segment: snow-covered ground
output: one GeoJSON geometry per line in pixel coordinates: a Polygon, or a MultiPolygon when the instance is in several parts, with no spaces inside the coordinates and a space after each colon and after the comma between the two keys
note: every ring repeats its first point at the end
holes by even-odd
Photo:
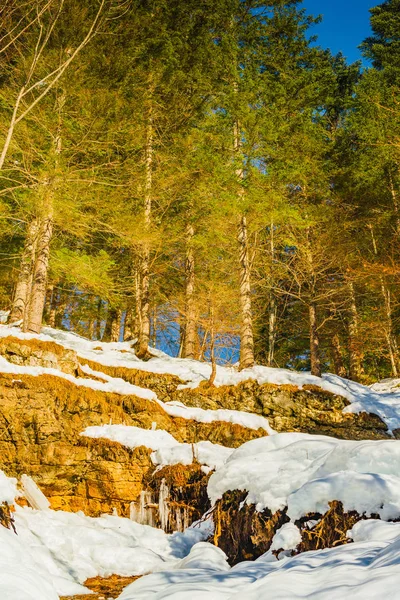
{"type": "MultiPolygon", "coordinates": [[[[211,522],[173,535],[110,514],[94,519],[78,513],[16,507],[15,524],[18,535],[0,525],[0,600],[56,600],[59,595],[83,593],[86,578],[98,575],[146,575],[126,588],[119,600],[223,600],[303,599],[324,600],[400,598],[400,523],[388,522],[400,517],[400,441],[343,441],[327,437],[292,433],[271,435],[248,442],[235,450],[207,442],[180,444],[168,432],[116,425],[86,428],[84,435],[112,439],[132,448],[144,445],[151,449],[154,465],[189,464],[195,458],[207,469],[216,469],[209,481],[208,491],[211,501],[216,502],[228,488],[247,491],[246,502],[256,504],[259,510],[268,507],[273,511],[287,507],[290,520],[276,534],[270,551],[254,562],[244,562],[230,569],[223,551],[204,541],[210,533],[211,522]],[[294,523],[298,518],[312,512],[325,512],[331,500],[342,500],[345,510],[355,510],[366,515],[378,514],[382,520],[360,521],[348,535],[355,543],[331,549],[306,553],[293,557],[287,555],[300,541],[300,532],[294,523]],[[285,549],[278,561],[271,550],[285,549]]],[[[233,385],[247,379],[255,379],[260,383],[293,384],[299,387],[312,384],[347,398],[350,403],[345,412],[369,411],[380,415],[391,430],[400,427],[400,380],[390,380],[368,387],[328,374],[320,379],[305,373],[257,366],[241,372],[234,367],[218,367],[216,385],[233,385]]],[[[138,361],[129,343],[102,343],[89,341],[71,333],[45,328],[40,336],[23,335],[18,328],[0,326],[0,335],[54,341],[77,351],[80,357],[103,365],[128,367],[158,373],[171,373],[180,377],[186,386],[194,387],[210,377],[210,364],[173,358],[154,350],[155,357],[147,362],[138,361]]],[[[154,392],[84,366],[87,377],[77,378],[54,369],[17,366],[0,357],[0,372],[40,376],[45,373],[63,377],[73,384],[121,394],[133,394],[159,404],[171,415],[204,422],[227,421],[272,433],[267,419],[247,412],[190,408],[176,402],[161,403],[154,392]]],[[[0,502],[12,503],[17,492],[16,481],[0,473],[0,502]]]]}
{"type": "MultiPolygon", "coordinates": [[[[39,511],[28,508],[16,507],[15,524],[18,535],[12,534],[24,548],[36,570],[45,579],[54,586],[58,594],[65,595],[88,593],[87,589],[82,585],[86,579],[99,575],[105,577],[115,574],[123,576],[141,575],[167,568],[173,568],[195,543],[203,539],[207,532],[199,527],[188,529],[184,534],[178,533],[169,536],[161,530],[136,523],[128,519],[109,515],[97,518],[90,518],[81,513],[70,513],[61,511],[45,510],[39,511]]],[[[15,600],[13,596],[3,596],[0,578],[0,599],[15,600]]],[[[31,596],[36,600],[46,600],[40,596],[31,596]]]]}
{"type": "Polygon", "coordinates": [[[228,448],[218,444],[214,444],[208,441],[202,441],[194,444],[180,443],[168,432],[161,430],[145,430],[137,427],[120,425],[105,425],[103,426],[94,426],[86,428],[82,435],[93,438],[103,438],[118,442],[130,448],[144,446],[153,450],[151,457],[153,464],[162,466],[180,464],[189,465],[196,461],[210,469],[214,469],[222,466],[233,452],[233,448],[228,448]]]}
{"type": "MultiPolygon", "coordinates": [[[[260,384],[269,383],[278,385],[291,384],[301,388],[306,385],[315,385],[329,392],[343,396],[351,403],[343,411],[351,413],[372,412],[380,416],[391,431],[400,427],[400,388],[395,384],[376,384],[370,387],[330,374],[324,374],[321,379],[306,372],[298,372],[285,369],[271,368],[257,365],[251,368],[240,371],[235,367],[218,366],[215,385],[235,385],[246,380],[253,379],[260,384]]],[[[174,358],[157,349],[151,349],[155,357],[147,361],[141,361],[135,355],[129,342],[108,343],[89,340],[70,332],[44,327],[40,336],[21,332],[19,328],[0,325],[0,337],[14,336],[23,339],[38,339],[56,342],[67,348],[75,350],[81,359],[86,359],[107,366],[132,368],[154,373],[175,375],[183,381],[182,387],[197,387],[201,382],[210,379],[211,367],[209,363],[194,360],[174,358]]],[[[132,385],[120,379],[110,378],[100,374],[105,383],[82,379],[80,384],[93,387],[98,383],[98,389],[140,395],[155,399],[155,393],[132,385]]],[[[191,419],[195,409],[187,409],[176,403],[168,403],[164,408],[172,415],[191,419]]],[[[242,422],[243,416],[234,415],[235,411],[230,411],[232,415],[224,414],[224,419],[233,422],[242,422]]],[[[268,421],[254,421],[253,428],[264,427],[268,432],[268,421]]],[[[197,420],[211,418],[198,409],[197,420]]],[[[6,365],[2,363],[0,367],[2,371],[6,369],[6,365]]],[[[86,366],[86,372],[93,374],[86,366]]],[[[215,414],[215,420],[222,420],[215,414]]]]}
{"type": "MultiPolygon", "coordinates": [[[[97,518],[90,518],[81,513],[71,513],[49,509],[35,510],[17,505],[13,514],[16,533],[0,525],[0,600],[57,600],[57,596],[90,593],[83,585],[85,579],[99,575],[105,577],[115,574],[123,576],[141,575],[167,568],[173,569],[190,550],[192,546],[210,534],[210,524],[200,524],[187,529],[185,533],[165,534],[162,530],[139,524],[125,518],[107,515],[97,518]]],[[[8,478],[0,470],[0,505],[5,502],[13,504],[14,498],[19,495],[15,479],[8,478]]]]}
{"type": "Polygon", "coordinates": [[[400,599],[400,524],[383,529],[380,521],[359,522],[350,533],[358,542],[330,549],[308,552],[292,557],[286,557],[279,561],[269,552],[253,562],[243,562],[229,569],[219,548],[194,546],[188,557],[172,571],[159,572],[140,579],[128,586],[120,596],[119,600],[210,600],[378,600],[387,599],[396,600],[400,599]]]}

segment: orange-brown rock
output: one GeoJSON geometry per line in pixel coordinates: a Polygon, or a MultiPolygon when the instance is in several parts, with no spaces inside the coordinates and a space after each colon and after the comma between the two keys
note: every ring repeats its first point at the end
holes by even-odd
{"type": "Polygon", "coordinates": [[[255,431],[229,423],[203,424],[169,416],[158,403],[131,395],[123,395],[91,389],[52,375],[30,376],[18,376],[17,380],[10,374],[0,374],[0,466],[8,475],[17,476],[25,473],[33,477],[50,501],[52,507],[73,511],[84,510],[87,514],[95,516],[116,508],[119,514],[128,516],[130,502],[135,501],[143,487],[143,479],[149,470],[155,470],[149,458],[150,450],[143,448],[130,450],[115,442],[87,438],[80,435],[87,426],[110,423],[132,425],[150,429],[153,424],[171,433],[178,441],[192,443],[206,439],[234,446],[264,434],[263,430],[255,431]]]}
{"type": "Polygon", "coordinates": [[[37,339],[30,339],[22,340],[12,336],[0,338],[0,355],[4,356],[8,361],[14,364],[26,366],[38,366],[58,369],[66,373],[75,375],[79,369],[79,364],[76,351],[64,348],[62,345],[49,341],[44,341],[37,339]]]}

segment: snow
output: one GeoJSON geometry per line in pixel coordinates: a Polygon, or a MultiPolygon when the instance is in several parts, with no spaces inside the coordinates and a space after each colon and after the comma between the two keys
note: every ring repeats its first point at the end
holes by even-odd
{"type": "MultiPolygon", "coordinates": [[[[268,553],[253,562],[243,562],[228,570],[221,556],[210,551],[208,565],[201,562],[198,566],[195,561],[188,567],[156,573],[138,580],[126,588],[118,600],[200,600],[206,598],[213,600],[289,600],[305,599],[312,600],[343,600],[349,598],[356,600],[375,600],[379,598],[399,598],[400,538],[393,542],[379,541],[355,543],[321,551],[308,552],[294,557],[286,557],[278,561],[268,553]]],[[[199,549],[194,545],[191,554],[195,558],[199,549]]]]}
{"type": "MultiPolygon", "coordinates": [[[[234,366],[218,366],[215,381],[215,386],[235,385],[248,380],[256,380],[259,384],[292,385],[301,388],[307,385],[313,385],[329,392],[346,398],[351,404],[344,409],[345,413],[371,412],[379,415],[391,431],[400,427],[400,393],[399,380],[391,380],[368,387],[332,374],[324,374],[321,379],[306,372],[297,372],[286,369],[271,368],[259,365],[240,371],[234,366]]],[[[0,325],[0,337],[14,336],[20,339],[37,339],[59,343],[66,348],[75,350],[80,358],[96,362],[101,365],[106,366],[130,368],[154,373],[176,375],[183,383],[179,387],[196,388],[200,383],[208,380],[211,373],[211,364],[194,360],[174,358],[157,349],[150,349],[155,358],[143,362],[135,356],[131,342],[115,342],[109,343],[89,340],[70,332],[44,327],[39,335],[24,333],[17,327],[0,325]]],[[[88,380],[81,380],[80,385],[86,385],[90,387],[96,383],[104,390],[137,395],[147,392],[146,397],[154,399],[154,393],[118,380],[93,372],[86,366],[86,373],[95,374],[105,380],[105,384],[88,380]]],[[[165,409],[176,416],[181,407],[177,405],[165,409]]],[[[259,425],[269,431],[265,421],[259,425]]],[[[5,367],[1,363],[0,371],[5,367]]],[[[224,420],[230,416],[225,414],[224,420]]],[[[231,414],[230,419],[236,418],[231,414]]]]}
{"type": "Polygon", "coordinates": [[[49,578],[43,573],[43,569],[38,567],[30,553],[25,547],[23,541],[13,532],[1,526],[0,527],[0,598],[3,600],[58,600],[59,596],[49,578]]]}
{"type": "Polygon", "coordinates": [[[300,531],[297,526],[292,523],[286,523],[277,531],[273,538],[270,550],[272,551],[285,550],[294,550],[301,541],[301,535],[300,531]]]}
{"type": "Polygon", "coordinates": [[[10,478],[5,475],[3,471],[0,471],[0,505],[4,503],[11,505],[14,503],[15,498],[21,495],[17,489],[17,479],[13,478],[10,478]]]}
{"type": "Polygon", "coordinates": [[[165,402],[158,401],[165,411],[172,416],[187,419],[192,419],[198,422],[207,423],[222,421],[241,425],[248,428],[256,430],[260,428],[265,430],[270,435],[276,433],[269,425],[268,419],[259,415],[242,411],[223,409],[219,409],[213,410],[194,407],[187,407],[182,403],[174,401],[163,403],[165,402]]]}
{"type": "MultiPolygon", "coordinates": [[[[81,435],[114,440],[131,448],[145,446],[150,449],[153,465],[191,464],[195,458],[205,471],[216,470],[209,479],[208,492],[213,504],[230,488],[247,492],[246,502],[261,510],[267,507],[273,512],[286,508],[290,520],[275,533],[270,551],[255,561],[241,563],[230,569],[223,551],[204,541],[210,534],[210,521],[174,535],[116,516],[88,517],[83,514],[52,511],[39,501],[44,510],[16,507],[15,522],[18,536],[0,525],[0,597],[9,600],[56,600],[59,595],[85,594],[84,580],[97,575],[106,577],[112,574],[144,576],[125,589],[119,600],[204,600],[270,600],[325,600],[399,598],[400,546],[400,523],[386,522],[400,517],[400,440],[345,441],[327,437],[295,433],[277,434],[250,441],[235,450],[206,441],[195,444],[182,444],[166,431],[118,425],[88,427],[81,435]],[[332,500],[341,500],[346,511],[354,510],[367,516],[378,515],[380,519],[360,521],[347,534],[353,543],[335,548],[289,556],[300,540],[300,532],[293,521],[311,513],[324,513],[332,500]],[[284,550],[277,560],[272,551],[284,550]]],[[[388,380],[367,387],[330,374],[317,378],[305,373],[257,366],[240,372],[234,367],[217,367],[216,386],[233,385],[252,378],[260,383],[290,384],[300,387],[313,385],[342,396],[350,402],[343,412],[372,412],[380,416],[392,431],[400,426],[400,380],[388,380]]],[[[173,358],[153,349],[154,358],[144,363],[135,356],[130,343],[106,343],[90,341],[70,332],[44,328],[40,336],[25,334],[15,327],[0,326],[0,336],[15,336],[21,339],[37,338],[58,343],[77,352],[80,357],[107,366],[124,367],[156,373],[169,373],[179,377],[183,386],[194,388],[210,377],[211,365],[197,361],[173,358]]],[[[20,375],[57,375],[77,385],[103,391],[134,395],[159,404],[169,415],[205,423],[224,421],[273,433],[266,418],[246,412],[188,407],[178,402],[161,402],[154,392],[84,366],[85,377],[77,378],[54,369],[12,365],[0,356],[0,371],[20,375]]],[[[0,501],[11,504],[18,493],[16,479],[7,478],[0,470],[0,501]]]]}
{"type": "Polygon", "coordinates": [[[189,465],[195,461],[212,469],[222,466],[232,453],[233,449],[205,441],[194,444],[180,443],[168,432],[161,430],[147,430],[131,426],[117,425],[89,426],[81,435],[93,438],[101,438],[116,441],[130,448],[144,446],[153,450],[151,457],[153,464],[162,466],[180,464],[189,465]]]}
{"type": "Polygon", "coordinates": [[[326,513],[329,501],[338,500],[343,502],[345,510],[356,510],[361,514],[379,514],[383,520],[400,517],[400,475],[398,466],[400,457],[400,441],[395,440],[373,441],[346,441],[328,437],[294,433],[286,433],[257,439],[246,443],[233,452],[224,465],[210,477],[208,491],[211,500],[214,504],[226,491],[237,489],[249,492],[245,500],[249,504],[255,503],[258,511],[268,507],[273,513],[288,506],[288,515],[293,521],[312,512],[326,513]]]}
{"type": "MultiPolygon", "coordinates": [[[[69,513],[61,511],[45,510],[40,511],[16,506],[15,524],[18,535],[12,534],[26,550],[30,563],[39,572],[52,584],[60,595],[70,595],[89,592],[82,584],[88,578],[98,576],[107,577],[113,574],[124,576],[140,575],[168,567],[174,567],[190,550],[192,546],[200,541],[209,533],[206,528],[193,527],[180,534],[167,535],[162,530],[139,524],[125,518],[107,515],[97,518],[90,518],[81,513],[69,513]]],[[[16,596],[4,596],[0,594],[0,598],[11,600],[21,600],[16,596]]],[[[47,597],[37,596],[37,600],[47,600],[47,597]]]]}

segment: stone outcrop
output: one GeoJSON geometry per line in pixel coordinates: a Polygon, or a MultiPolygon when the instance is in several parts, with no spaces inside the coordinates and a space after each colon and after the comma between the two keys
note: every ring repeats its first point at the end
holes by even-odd
{"type": "Polygon", "coordinates": [[[80,358],[81,365],[86,365],[96,371],[102,372],[109,376],[122,379],[136,386],[147,388],[155,392],[160,400],[165,401],[171,400],[178,386],[184,383],[180,378],[174,375],[166,373],[155,373],[148,371],[132,368],[108,366],[97,362],[86,359],[80,358]]]}
{"type": "Polygon", "coordinates": [[[71,375],[76,375],[79,371],[79,363],[76,351],[66,349],[61,345],[54,342],[31,339],[22,340],[12,336],[8,337],[0,338],[0,355],[5,357],[11,363],[24,366],[37,366],[56,369],[71,375]]]}
{"type": "Polygon", "coordinates": [[[144,447],[131,450],[115,442],[87,438],[80,435],[87,426],[109,423],[132,425],[151,430],[153,425],[172,434],[178,441],[192,443],[207,439],[234,446],[264,434],[263,430],[256,431],[228,423],[203,424],[169,416],[158,403],[133,396],[105,392],[78,385],[59,377],[50,375],[32,376],[19,376],[16,380],[12,374],[0,374],[0,467],[9,476],[31,475],[49,500],[52,507],[75,511],[84,510],[87,514],[95,516],[116,508],[119,514],[129,516],[130,502],[135,501],[144,487],[144,478],[155,469],[149,458],[150,451],[144,447]]]}
{"type": "MultiPolygon", "coordinates": [[[[9,374],[0,374],[0,467],[10,476],[31,475],[56,509],[83,510],[88,514],[95,516],[116,508],[119,514],[129,516],[131,502],[137,502],[142,491],[147,490],[157,501],[162,481],[167,485],[170,505],[183,508],[170,515],[170,530],[177,526],[176,519],[197,518],[208,508],[205,492],[207,478],[198,466],[171,468],[154,473],[149,450],[145,448],[130,450],[115,442],[85,438],[79,434],[88,426],[110,423],[132,425],[148,429],[155,426],[172,434],[178,441],[190,443],[207,440],[230,447],[236,447],[249,440],[265,435],[262,429],[257,431],[226,422],[201,423],[172,417],[156,402],[129,395],[110,393],[81,386],[60,377],[47,375],[15,377],[9,374]]],[[[298,431],[327,435],[347,439],[383,439],[388,437],[385,424],[375,415],[364,413],[357,415],[342,413],[348,403],[343,397],[334,395],[314,386],[306,386],[302,389],[292,386],[260,385],[254,381],[248,381],[236,386],[215,387],[204,384],[194,389],[177,389],[182,381],[175,376],[119,367],[108,367],[78,358],[76,353],[56,343],[7,337],[0,339],[0,354],[15,364],[52,367],[74,375],[82,374],[80,361],[93,369],[153,390],[164,400],[178,400],[189,406],[243,410],[265,416],[276,431],[298,431]]],[[[245,558],[246,549],[244,545],[241,558],[245,558]]]]}
{"type": "Polygon", "coordinates": [[[385,439],[389,437],[385,423],[377,415],[368,413],[352,414],[344,414],[343,409],[350,403],[341,396],[330,393],[316,386],[307,385],[300,389],[292,385],[259,384],[253,380],[248,380],[236,386],[223,386],[216,388],[201,384],[198,388],[176,390],[172,398],[189,406],[216,409],[220,408],[249,411],[267,417],[272,428],[278,432],[293,431],[332,436],[337,438],[357,440],[362,439],[385,439]]]}

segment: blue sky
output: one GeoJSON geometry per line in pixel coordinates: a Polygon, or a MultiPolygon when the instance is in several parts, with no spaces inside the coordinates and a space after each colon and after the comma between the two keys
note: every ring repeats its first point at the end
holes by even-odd
{"type": "Polygon", "coordinates": [[[349,63],[361,59],[361,54],[357,47],[370,33],[369,18],[369,8],[380,4],[384,0],[303,0],[303,6],[309,14],[315,15],[322,14],[323,18],[322,23],[312,28],[312,33],[318,35],[318,43],[323,47],[332,49],[333,54],[342,51],[347,58],[349,63]]]}

